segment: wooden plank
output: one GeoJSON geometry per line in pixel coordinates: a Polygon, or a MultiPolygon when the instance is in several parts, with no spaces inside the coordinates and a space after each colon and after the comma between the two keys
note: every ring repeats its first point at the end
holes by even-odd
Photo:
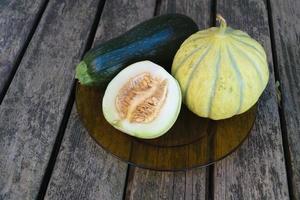
{"type": "Polygon", "coordinates": [[[160,5],[158,5],[156,12],[157,15],[159,15],[167,13],[179,13],[184,14],[190,17],[197,23],[200,30],[206,28],[210,27],[213,21],[213,19],[211,19],[211,12],[212,2],[209,0],[199,0],[195,1],[191,0],[160,0],[160,5]]]}
{"type": "MultiPolygon", "coordinates": [[[[146,200],[155,199],[172,199],[173,195],[174,177],[174,173],[170,172],[160,172],[143,169],[131,167],[127,185],[126,198],[124,199],[142,199],[146,200]]],[[[181,194],[184,194],[184,188],[180,188],[181,194]]],[[[179,175],[182,177],[186,174],[182,173],[179,175]]],[[[178,181],[181,182],[182,180],[178,181]]]]}
{"type": "Polygon", "coordinates": [[[299,14],[300,6],[300,2],[295,0],[285,0],[287,1],[272,0],[270,2],[271,6],[273,27],[274,33],[273,31],[275,42],[275,49],[277,56],[277,64],[278,76],[281,86],[283,118],[283,130],[287,137],[288,142],[287,151],[290,157],[289,161],[291,166],[290,172],[292,195],[295,199],[300,199],[300,145],[299,147],[300,139],[300,59],[299,61],[300,53],[299,47],[300,45],[300,18],[299,14]]]}
{"type": "Polygon", "coordinates": [[[148,170],[135,167],[131,167],[128,180],[125,199],[143,199],[147,200],[156,199],[184,199],[188,200],[201,199],[205,199],[206,193],[206,169],[202,168],[189,170],[185,172],[164,172],[148,170]]]}
{"type": "MultiPolygon", "coordinates": [[[[127,184],[126,193],[126,199],[201,199],[205,199],[206,195],[206,168],[190,170],[186,172],[163,172],[151,171],[134,167],[130,167],[131,174],[127,184]]],[[[210,15],[211,1],[207,0],[201,0],[197,1],[189,0],[162,0],[157,8],[156,14],[171,13],[180,13],[188,15],[196,21],[200,29],[210,26],[211,22],[210,15]]]]}
{"type": "MultiPolygon", "coordinates": [[[[74,105],[72,112],[62,143],[61,147],[48,188],[45,199],[122,199],[127,169],[127,164],[118,160],[107,153],[93,141],[80,122],[75,106],[74,105]]],[[[105,4],[96,35],[94,44],[99,43],[121,34],[138,23],[152,17],[154,12],[155,4],[155,0],[108,0],[105,4]]]]}
{"type": "Polygon", "coordinates": [[[215,165],[214,180],[214,199],[276,199],[280,200],[289,198],[283,150],[279,116],[275,93],[274,76],[269,29],[266,2],[258,0],[247,1],[249,0],[221,0],[217,2],[217,12],[220,12],[227,21],[230,26],[246,31],[263,45],[267,54],[270,72],[270,80],[266,90],[261,98],[258,106],[258,110],[256,122],[250,136],[238,150],[230,156],[215,165]]]}
{"type": "Polygon", "coordinates": [[[90,199],[88,200],[97,199],[121,199],[123,190],[123,186],[126,178],[127,164],[120,161],[106,152],[99,146],[96,143],[85,130],[78,116],[75,106],[69,120],[68,125],[57,160],[45,197],[45,199],[90,199]]]}
{"type": "Polygon", "coordinates": [[[46,2],[46,0],[26,0],[22,1],[18,0],[13,0],[9,1],[1,1],[0,4],[0,78],[0,104],[1,102],[1,95],[4,91],[3,90],[8,81],[11,74],[23,49],[27,44],[31,34],[34,30],[35,25],[38,20],[46,2]]]}
{"type": "Polygon", "coordinates": [[[67,101],[69,97],[72,85],[74,74],[74,67],[82,54],[99,4],[99,0],[87,0],[83,1],[77,0],[72,1],[64,0],[54,0],[49,3],[46,10],[21,62],[14,78],[0,107],[0,199],[36,199],[45,170],[47,165],[58,130],[63,117],[67,101]]]}

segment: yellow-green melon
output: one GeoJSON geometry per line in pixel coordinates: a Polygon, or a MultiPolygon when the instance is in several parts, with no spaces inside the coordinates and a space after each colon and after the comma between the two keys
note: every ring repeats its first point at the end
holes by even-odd
{"type": "Polygon", "coordinates": [[[227,27],[226,21],[218,14],[217,18],[220,22],[220,27],[214,27],[195,33],[185,40],[176,54],[173,61],[172,68],[172,74],[178,81],[180,85],[183,97],[183,101],[191,111],[199,116],[210,118],[216,120],[228,118],[246,111],[256,103],[268,83],[269,76],[269,72],[266,54],[262,46],[245,32],[227,27]]]}

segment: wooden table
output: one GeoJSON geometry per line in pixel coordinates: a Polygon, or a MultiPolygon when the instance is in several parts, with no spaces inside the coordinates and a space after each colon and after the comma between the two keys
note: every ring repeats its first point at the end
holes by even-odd
{"type": "Polygon", "coordinates": [[[98,199],[102,200],[129,199],[267,199],[300,199],[300,19],[300,0],[130,0],[0,0],[0,199],[98,199]],[[80,122],[74,103],[74,72],[75,66],[86,51],[93,46],[118,35],[140,22],[157,15],[173,12],[183,13],[193,18],[202,30],[215,24],[216,13],[221,13],[227,20],[230,26],[243,30],[262,43],[267,53],[270,71],[270,82],[259,103],[256,123],[250,136],[236,152],[213,166],[181,172],[163,172],[151,171],[130,166],[116,159],[99,147],[91,138],[80,122]],[[276,81],[280,82],[281,102],[277,96],[276,81]]]}

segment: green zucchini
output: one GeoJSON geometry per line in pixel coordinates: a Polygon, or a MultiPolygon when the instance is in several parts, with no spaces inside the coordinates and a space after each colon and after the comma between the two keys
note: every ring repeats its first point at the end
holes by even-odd
{"type": "Polygon", "coordinates": [[[133,63],[144,60],[149,60],[166,68],[169,73],[172,64],[173,58],[182,43],[187,37],[196,32],[198,28],[195,22],[187,16],[179,14],[168,14],[156,17],[155,17],[140,24],[118,37],[117,37],[97,46],[86,53],[82,61],[76,66],[76,77],[82,85],[102,85],[107,83],[120,71],[127,66],[133,63]]]}

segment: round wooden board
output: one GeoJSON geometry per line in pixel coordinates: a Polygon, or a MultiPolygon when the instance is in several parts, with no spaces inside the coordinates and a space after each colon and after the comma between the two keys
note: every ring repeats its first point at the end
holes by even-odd
{"type": "Polygon", "coordinates": [[[102,99],[104,91],[100,89],[92,87],[86,87],[77,83],[76,94],[76,104],[81,120],[91,136],[95,139],[97,143],[109,152],[124,161],[139,167],[156,170],[172,171],[189,169],[208,165],[225,157],[237,149],[248,136],[255,121],[256,106],[252,107],[249,111],[228,119],[215,121],[197,116],[191,112],[183,105],[181,111],[177,120],[173,127],[164,135],[158,138],[145,140],[136,138],[123,133],[112,127],[105,119],[102,113],[102,99]]]}

